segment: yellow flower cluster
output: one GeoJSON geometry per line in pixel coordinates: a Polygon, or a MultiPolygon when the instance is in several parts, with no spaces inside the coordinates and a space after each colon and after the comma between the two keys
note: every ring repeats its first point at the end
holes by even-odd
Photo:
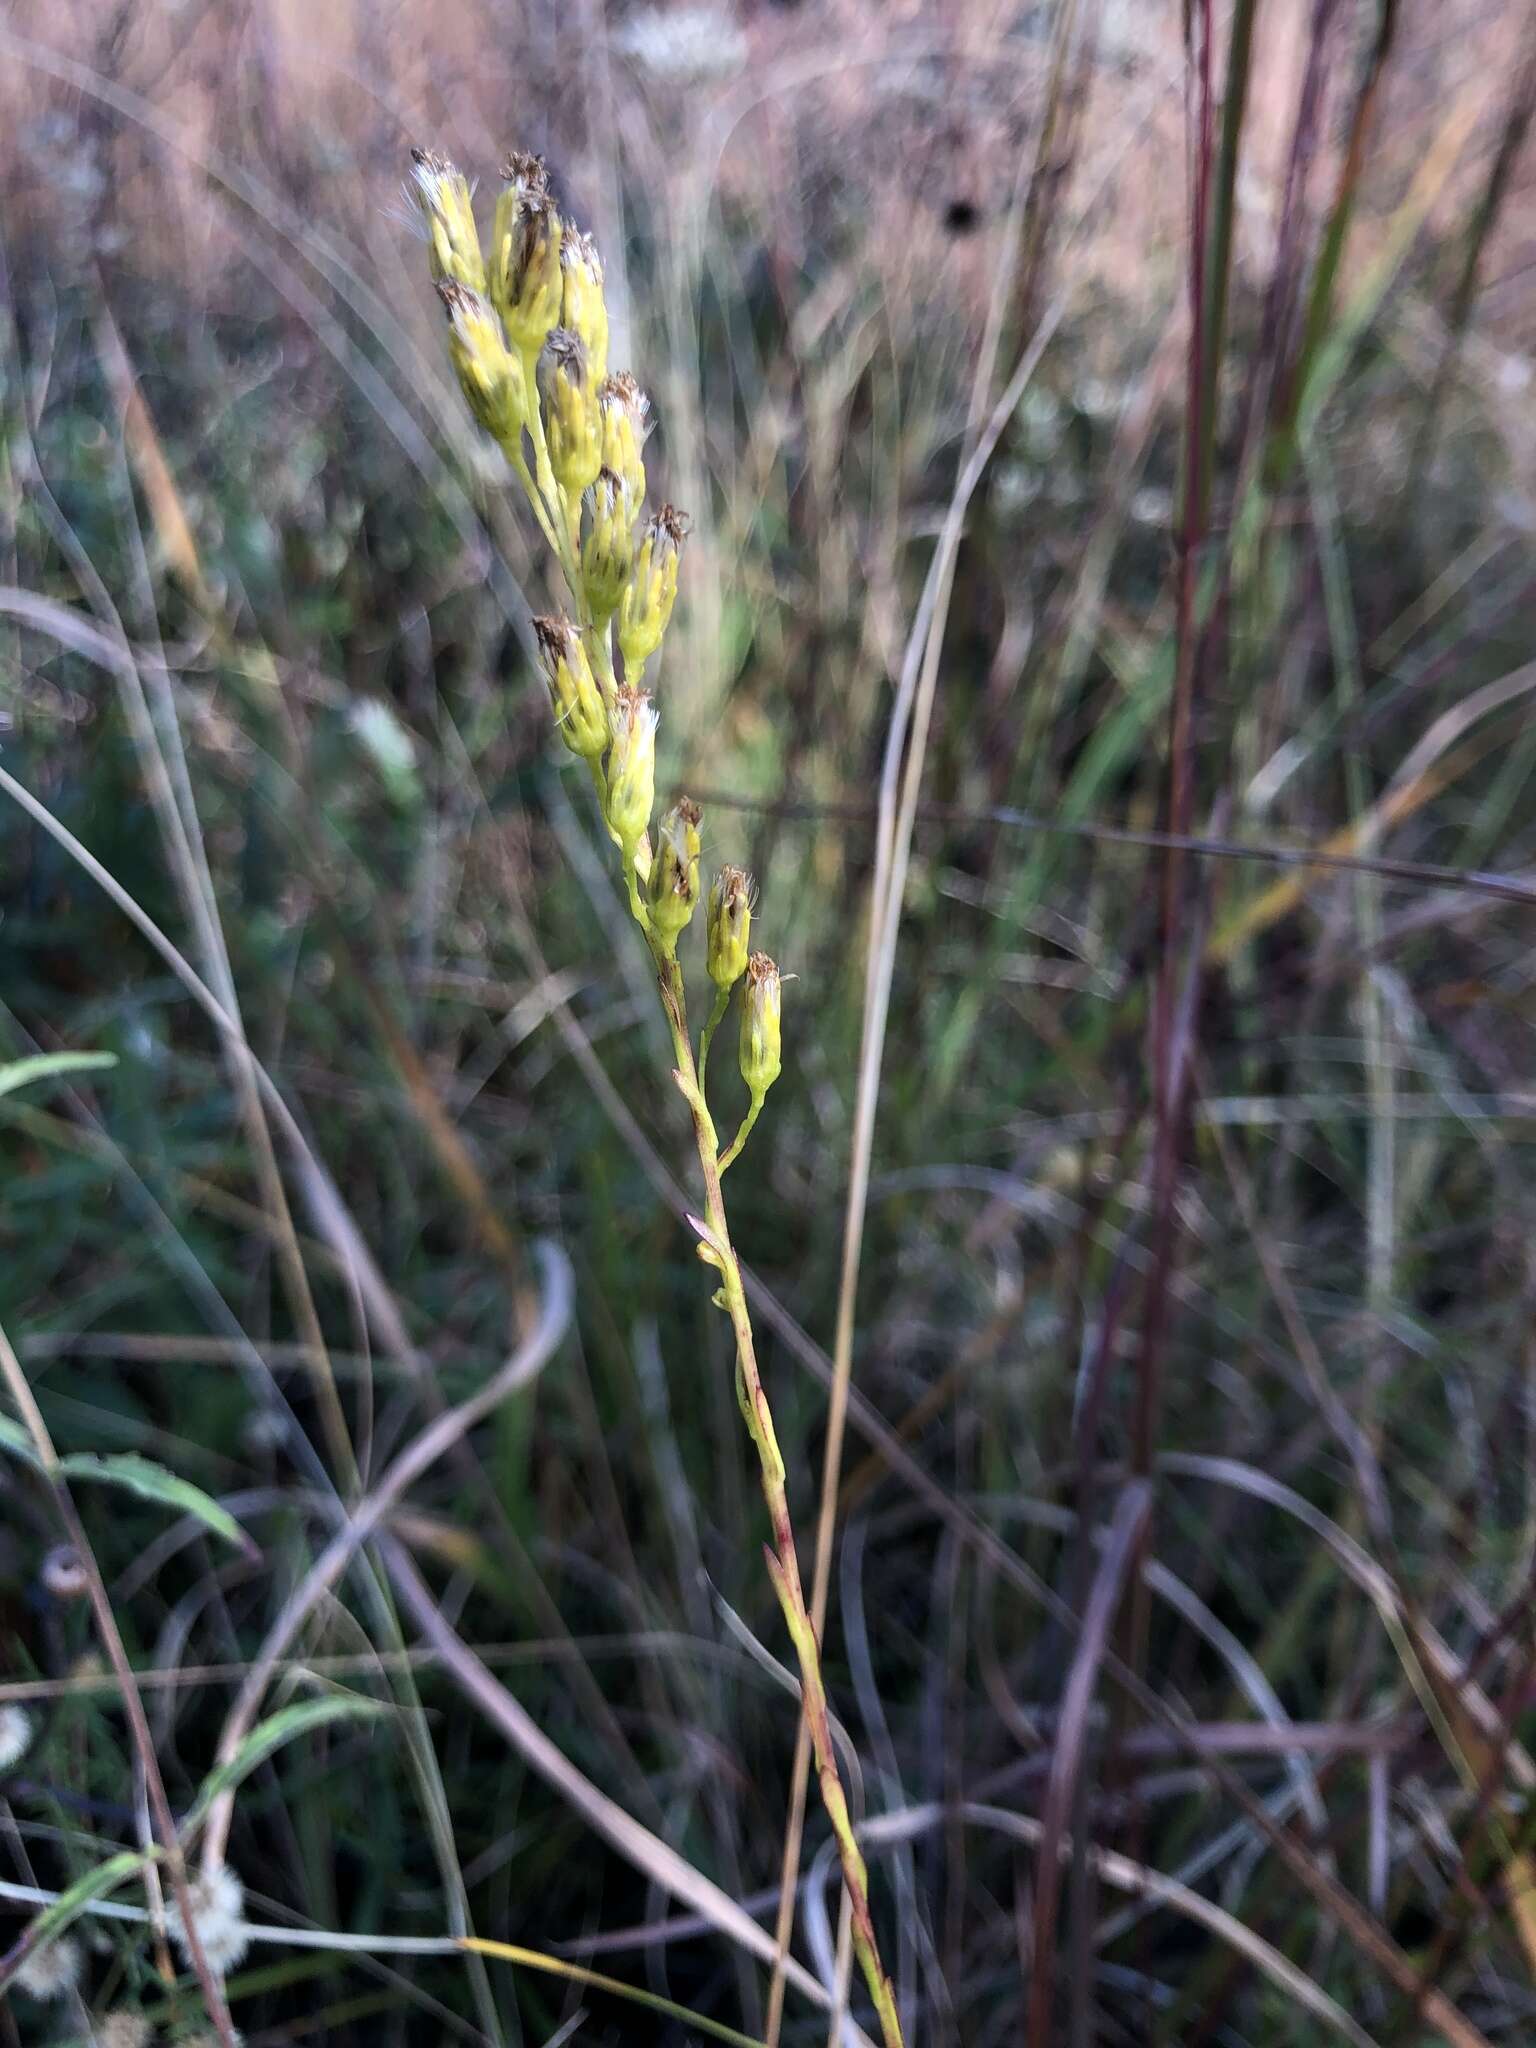
{"type": "MultiPolygon", "coordinates": [[[[561,568],[573,609],[533,621],[558,733],[569,750],[588,765],[609,834],[620,850],[631,908],[664,972],[676,969],[676,946],[699,900],[699,807],[684,797],[662,817],[652,846],[657,712],[643,679],[671,623],[689,520],[669,504],[646,516],[644,451],[650,403],[632,374],[608,371],[609,328],[602,264],[593,239],[560,217],[542,158],[515,152],[505,161],[488,249],[481,246],[468,179],[447,159],[418,149],[408,187],[426,220],[432,273],[447,316],[449,357],[471,413],[505,452],[561,568]]],[[[752,886],[740,868],[726,867],[708,896],[708,966],[716,1001],[700,1055],[744,976],[740,1061],[755,1114],[779,1069],[780,977],[768,955],[748,952],[752,886]]]]}
{"type": "Polygon", "coordinates": [[[720,1278],[713,1300],[732,1321],[738,1399],[759,1460],[774,1538],[767,1562],[796,1650],[819,1787],[837,1842],[852,1911],[852,1941],[879,2017],[884,2048],[903,2048],[894,1991],[875,1944],[864,1859],[855,1836],[833,1749],[817,1638],[801,1584],[782,1457],[757,1362],[743,1275],[730,1238],[720,1179],[740,1154],[781,1067],[781,975],[768,955],[750,949],[754,892],[744,871],[728,865],[713,879],[706,914],[706,964],[714,998],[695,1053],[678,944],[699,902],[700,809],[680,797],[653,827],[657,711],[643,680],[671,621],[688,522],[670,505],[644,517],[647,399],[631,375],[607,371],[609,331],[600,258],[591,239],[561,219],[541,159],[516,153],[507,160],[488,253],[479,243],[468,182],[443,158],[416,151],[412,188],[426,220],[434,276],[448,316],[450,356],[470,410],[505,452],[561,569],[573,610],[533,621],[538,650],[562,741],[589,769],[607,830],[620,851],[630,909],[650,948],[673,1048],[675,1081],[693,1113],[706,1213],[694,1219],[698,1255],[720,1278]],[[750,1104],[732,1142],[722,1150],[706,1094],[708,1049],[740,986],[739,1066],[750,1104]]]}

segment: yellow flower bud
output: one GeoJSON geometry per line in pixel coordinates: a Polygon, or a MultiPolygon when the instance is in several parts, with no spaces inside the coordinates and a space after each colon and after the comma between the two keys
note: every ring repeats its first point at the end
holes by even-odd
{"type": "Polygon", "coordinates": [[[451,279],[483,295],[486,289],[486,271],[473,214],[470,189],[467,180],[452,162],[432,152],[414,148],[411,152],[413,167],[407,188],[419,206],[428,226],[433,280],[451,279]]]}
{"type": "Polygon", "coordinates": [[[633,509],[626,485],[614,472],[603,468],[583,496],[584,530],[580,558],[584,592],[595,620],[603,625],[617,608],[633,563],[633,509]]]}
{"type": "Polygon", "coordinates": [[[649,426],[650,402],[633,376],[625,371],[603,379],[598,395],[602,432],[602,463],[622,478],[629,489],[632,506],[638,511],[644,500],[646,479],[642,453],[649,426]]]}
{"type": "Polygon", "coordinates": [[[747,874],[737,866],[726,866],[717,874],[710,890],[707,912],[707,963],[709,976],[722,993],[731,989],[746,970],[749,944],[752,884],[747,874]]]}
{"type": "Polygon", "coordinates": [[[601,465],[600,419],[595,390],[588,377],[585,351],[578,336],[558,326],[549,333],[539,358],[537,371],[550,459],[556,479],[566,491],[576,497],[596,481],[601,465]]]}
{"type": "Polygon", "coordinates": [[[590,378],[599,386],[605,377],[608,345],[608,319],[603,289],[604,273],[593,237],[567,227],[561,242],[560,254],[563,277],[563,297],[560,324],[580,337],[586,351],[590,378]]]}
{"type": "Polygon", "coordinates": [[[610,741],[608,713],[579,630],[567,617],[535,617],[533,624],[559,734],[573,753],[584,759],[596,759],[606,751],[610,741]]]}
{"type": "Polygon", "coordinates": [[[495,212],[489,267],[490,294],[513,345],[529,354],[536,352],[559,319],[564,289],[560,259],[562,222],[547,192],[547,178],[542,159],[514,153],[503,167],[504,186],[495,212]]]}
{"type": "Polygon", "coordinates": [[[619,643],[627,669],[637,673],[659,645],[669,622],[676,597],[680,548],[690,529],[686,516],[667,504],[647,522],[636,551],[633,569],[620,601],[618,620],[619,643]]]}
{"type": "Polygon", "coordinates": [[[742,1006],[739,1051],[740,1072],[754,1103],[762,1098],[781,1072],[781,977],[773,960],[760,951],[749,956],[742,1006]]]}
{"type": "Polygon", "coordinates": [[[668,958],[675,954],[676,940],[691,918],[699,895],[698,871],[700,807],[691,799],[683,796],[662,818],[649,876],[651,928],[668,958]]]}
{"type": "Polygon", "coordinates": [[[648,693],[621,687],[611,716],[611,751],[608,764],[606,818],[628,859],[648,828],[654,801],[656,710],[648,693]]]}
{"type": "Polygon", "coordinates": [[[501,325],[488,301],[479,293],[453,279],[443,279],[437,287],[449,319],[449,353],[464,395],[477,420],[504,445],[519,436],[527,409],[526,385],[521,361],[508,347],[501,325]]]}

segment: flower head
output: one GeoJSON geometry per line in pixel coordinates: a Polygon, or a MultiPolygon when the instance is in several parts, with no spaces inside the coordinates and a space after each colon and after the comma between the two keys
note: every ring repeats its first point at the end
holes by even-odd
{"type": "Polygon", "coordinates": [[[563,223],[547,192],[547,176],[542,159],[514,152],[503,166],[504,185],[495,212],[489,269],[489,293],[505,324],[507,335],[516,347],[528,353],[536,352],[560,317],[564,289],[560,257],[563,223]]]}
{"type": "Polygon", "coordinates": [[[698,873],[700,806],[684,795],[661,819],[649,877],[651,928],[667,957],[674,955],[678,936],[690,921],[699,895],[698,873]]]}
{"type": "Polygon", "coordinates": [[[449,321],[449,353],[465,397],[479,423],[503,443],[517,438],[527,411],[526,385],[521,361],[508,347],[501,325],[489,301],[480,293],[454,279],[444,279],[437,287],[449,321]]]}
{"type": "Polygon", "coordinates": [[[67,1543],[53,1546],[44,1557],[39,1576],[42,1588],[51,1598],[61,1601],[74,1601],[86,1596],[89,1584],[88,1574],[75,1547],[67,1543]]]}
{"type": "Polygon", "coordinates": [[[660,644],[671,617],[677,592],[680,552],[691,526],[685,514],[666,504],[646,524],[637,547],[631,576],[621,598],[618,617],[618,639],[627,670],[638,672],[660,644]]]}
{"type": "Polygon", "coordinates": [[[612,743],[608,766],[606,819],[629,858],[648,827],[654,802],[656,711],[649,694],[630,688],[619,689],[611,719],[612,743]]]}
{"type": "MultiPolygon", "coordinates": [[[[193,1926],[210,1969],[221,1979],[237,1966],[247,1951],[250,1938],[243,1921],[244,1893],[242,1881],[228,1865],[221,1864],[211,1870],[200,1872],[189,1884],[193,1926]]],[[[191,1947],[178,1905],[171,1906],[167,1913],[167,1928],[182,1957],[190,1962],[191,1947]]]]}
{"type": "Polygon", "coordinates": [[[632,374],[623,371],[604,378],[598,392],[603,465],[621,477],[629,489],[631,504],[638,510],[645,495],[645,472],[642,455],[650,424],[650,401],[632,374]]]}
{"type": "Polygon", "coordinates": [[[578,335],[585,347],[591,379],[600,386],[606,371],[608,339],[608,319],[604,294],[604,273],[595,242],[590,235],[567,227],[562,239],[560,257],[563,279],[561,325],[578,335]]]}
{"type": "Polygon", "coordinates": [[[610,737],[608,713],[579,629],[567,617],[535,617],[533,624],[559,734],[571,751],[583,759],[598,759],[607,749],[610,737]]]}
{"type": "Polygon", "coordinates": [[[710,890],[707,913],[707,964],[709,976],[721,992],[732,988],[747,968],[749,944],[752,888],[749,876],[740,867],[728,865],[717,874],[710,890]]]}
{"type": "Polygon", "coordinates": [[[73,1937],[65,1935],[46,1942],[26,1956],[14,1972],[17,1986],[39,2001],[51,2001],[65,1996],[75,1988],[81,1975],[82,1952],[73,1937]]]}
{"type": "Polygon", "coordinates": [[[433,152],[414,148],[411,152],[413,166],[407,186],[427,222],[433,275],[436,280],[451,279],[481,293],[486,289],[486,271],[473,214],[470,187],[465,177],[449,160],[433,152]]]}
{"type": "Polygon", "coordinates": [[[568,492],[578,495],[595,482],[602,466],[599,410],[596,393],[590,377],[586,349],[579,335],[562,326],[550,330],[538,360],[537,373],[551,463],[556,479],[568,492]]]}
{"type": "Polygon", "coordinates": [[[634,551],[633,534],[634,510],[628,488],[618,473],[603,467],[583,495],[584,527],[580,559],[584,593],[598,623],[603,625],[617,608],[632,567],[634,551]]]}
{"type": "Polygon", "coordinates": [[[147,2048],[151,2038],[150,2024],[143,2016],[125,2009],[119,2009],[108,2014],[95,2025],[94,2036],[96,2048],[147,2048]]]}
{"type": "Polygon", "coordinates": [[[773,961],[766,953],[756,952],[748,960],[742,1009],[739,1049],[739,1060],[741,1075],[754,1101],[763,1097],[781,1072],[781,974],[773,961]]]}
{"type": "Polygon", "coordinates": [[[0,1775],[8,1773],[20,1759],[30,1744],[33,1732],[31,1717],[20,1705],[8,1704],[0,1708],[0,1775]]]}

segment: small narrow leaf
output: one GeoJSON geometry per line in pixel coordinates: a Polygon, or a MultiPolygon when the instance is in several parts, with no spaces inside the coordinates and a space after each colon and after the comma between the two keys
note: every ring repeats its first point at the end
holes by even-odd
{"type": "Polygon", "coordinates": [[[225,1509],[198,1487],[135,1453],[110,1454],[74,1453],[60,1459],[59,1472],[70,1480],[98,1481],[116,1485],[163,1506],[195,1517],[213,1532],[253,1556],[259,1554],[253,1541],[225,1509]]]}
{"type": "Polygon", "coordinates": [[[233,1757],[207,1774],[181,1828],[184,1839],[200,1824],[216,1796],[238,1785],[276,1750],[300,1736],[335,1722],[372,1717],[386,1711],[380,1704],[354,1696],[333,1696],[299,1702],[278,1711],[250,1731],[233,1757]]]}
{"type": "Polygon", "coordinates": [[[0,1097],[32,1083],[71,1073],[109,1069],[117,1064],[117,1055],[105,1052],[63,1051],[54,1053],[25,1057],[0,1066],[0,1097]]]}

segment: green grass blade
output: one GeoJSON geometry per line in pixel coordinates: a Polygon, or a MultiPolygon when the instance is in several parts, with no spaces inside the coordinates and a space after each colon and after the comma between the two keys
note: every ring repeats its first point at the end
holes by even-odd
{"type": "Polygon", "coordinates": [[[115,1484],[145,1499],[196,1518],[217,1535],[253,1556],[259,1555],[256,1545],[230,1514],[200,1488],[135,1453],[104,1454],[76,1452],[61,1459],[58,1470],[65,1479],[115,1484]]]}

